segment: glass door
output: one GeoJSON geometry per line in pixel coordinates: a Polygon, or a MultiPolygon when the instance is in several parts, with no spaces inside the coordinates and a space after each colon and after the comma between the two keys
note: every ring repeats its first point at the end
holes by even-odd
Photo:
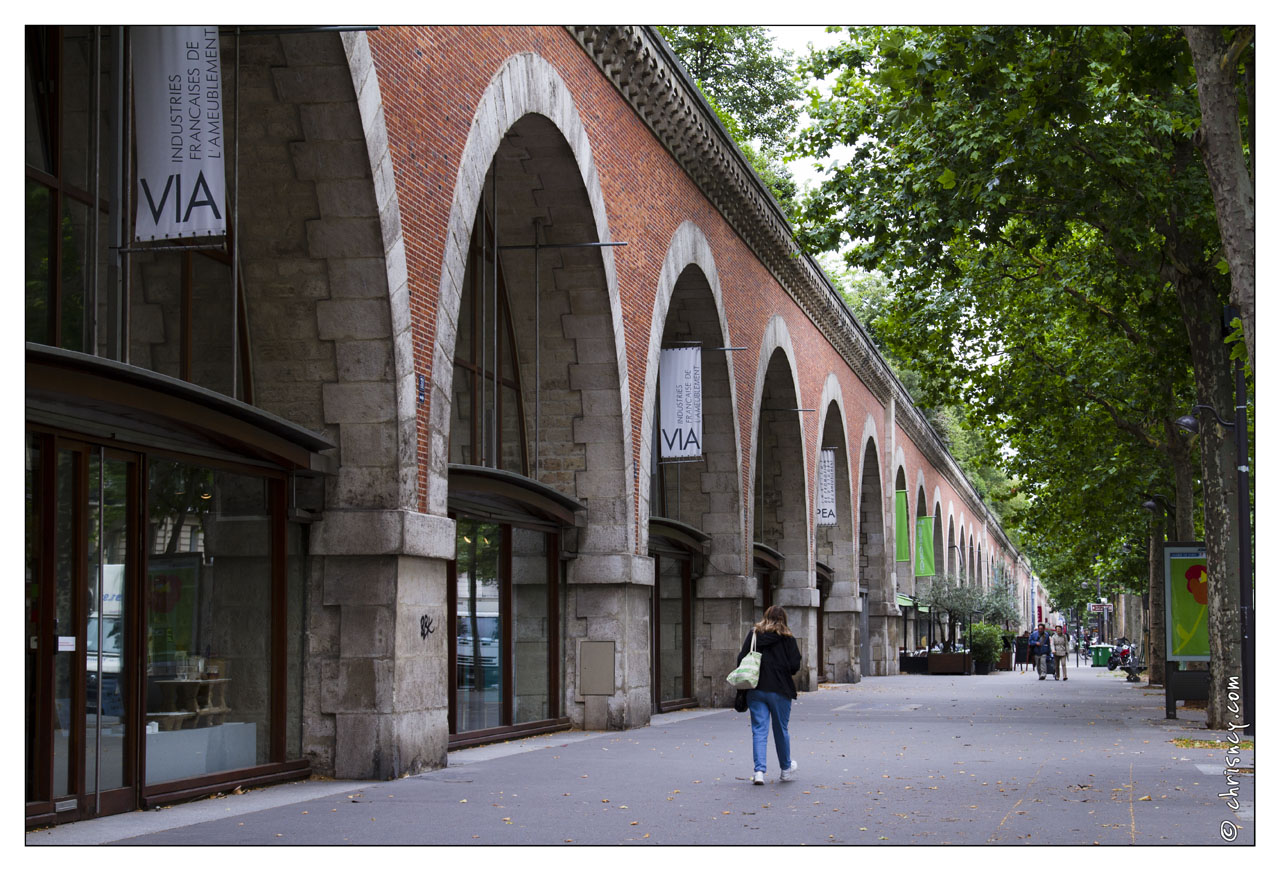
{"type": "Polygon", "coordinates": [[[108,452],[103,448],[29,433],[27,447],[27,545],[26,578],[27,801],[64,820],[97,815],[135,807],[133,725],[128,714],[133,694],[127,655],[130,632],[128,581],[133,562],[132,544],[136,465],[132,457],[108,452]]]}
{"type": "Polygon", "coordinates": [[[655,711],[668,711],[694,704],[692,685],[691,559],[665,552],[654,555],[656,580],[651,613],[655,711]]]}
{"type": "Polygon", "coordinates": [[[558,536],[547,531],[460,516],[456,518],[456,558],[450,565],[448,576],[448,606],[453,615],[453,626],[448,638],[451,747],[501,737],[562,727],[559,697],[561,676],[558,536]]]}

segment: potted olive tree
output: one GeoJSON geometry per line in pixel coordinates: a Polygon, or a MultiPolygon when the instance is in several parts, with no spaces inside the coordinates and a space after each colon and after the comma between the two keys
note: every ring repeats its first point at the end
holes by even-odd
{"type": "Polygon", "coordinates": [[[942,653],[930,652],[928,659],[928,673],[933,674],[962,674],[967,673],[966,654],[959,649],[959,630],[972,614],[979,611],[978,605],[982,596],[982,590],[949,573],[934,578],[917,588],[916,597],[918,602],[930,608],[934,618],[939,620],[941,628],[946,630],[942,653]]]}

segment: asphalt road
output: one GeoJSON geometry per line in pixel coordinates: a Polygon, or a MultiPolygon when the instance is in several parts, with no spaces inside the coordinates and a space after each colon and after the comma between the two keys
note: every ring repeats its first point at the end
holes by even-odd
{"type": "MultiPolygon", "coordinates": [[[[1203,711],[1180,711],[1179,720],[1164,720],[1163,692],[1102,669],[1073,666],[1066,683],[1015,672],[980,676],[906,675],[827,687],[802,695],[792,708],[791,734],[799,778],[781,784],[771,746],[766,785],[753,787],[749,719],[728,709],[656,716],[652,726],[627,732],[563,733],[455,752],[447,769],[389,782],[361,783],[314,781],[27,833],[27,844],[310,845],[603,845],[883,844],[1196,845],[1253,844],[1253,775],[1236,775],[1239,811],[1226,806],[1231,787],[1223,749],[1190,749],[1173,743],[1178,738],[1227,740],[1225,735],[1205,731],[1203,711]]],[[[1253,768],[1253,752],[1246,751],[1239,767],[1253,768]]]]}

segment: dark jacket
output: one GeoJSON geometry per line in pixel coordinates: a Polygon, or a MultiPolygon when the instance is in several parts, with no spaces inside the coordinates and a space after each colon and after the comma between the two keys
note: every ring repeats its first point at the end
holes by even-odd
{"type": "Polygon", "coordinates": [[[1049,635],[1047,631],[1042,633],[1038,630],[1032,632],[1029,638],[1030,645],[1033,655],[1041,655],[1049,653],[1049,635]]]}
{"type": "MultiPolygon", "coordinates": [[[[797,693],[792,676],[799,670],[802,661],[796,640],[791,636],[782,636],[772,632],[756,633],[756,650],[761,653],[760,677],[756,689],[783,694],[792,699],[797,698],[797,693]]],[[[740,660],[751,650],[751,632],[748,632],[736,661],[740,660]]]]}

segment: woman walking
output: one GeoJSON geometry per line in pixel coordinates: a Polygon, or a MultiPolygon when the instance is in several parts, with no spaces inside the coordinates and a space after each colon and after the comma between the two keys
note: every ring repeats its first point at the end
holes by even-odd
{"type": "Polygon", "coordinates": [[[739,662],[751,649],[754,634],[755,649],[761,653],[760,674],[756,688],[747,691],[747,703],[752,727],[754,771],[751,783],[763,786],[767,755],[767,740],[771,721],[776,753],[780,767],[780,781],[791,781],[794,777],[799,765],[791,758],[788,726],[792,700],[798,696],[792,676],[800,669],[801,657],[797,643],[788,626],[786,612],[781,606],[773,605],[766,610],[763,618],[746,637],[738,657],[739,662]]]}

